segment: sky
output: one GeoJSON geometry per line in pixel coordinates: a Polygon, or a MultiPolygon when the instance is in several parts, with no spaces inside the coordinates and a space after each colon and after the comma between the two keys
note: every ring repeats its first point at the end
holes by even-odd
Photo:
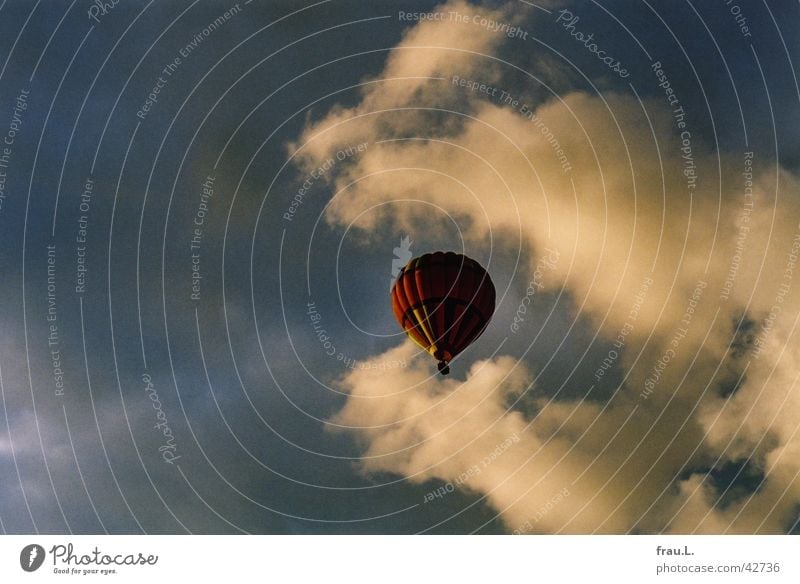
{"type": "Polygon", "coordinates": [[[796,2],[719,1],[361,2],[350,1],[118,2],[0,0],[0,531],[7,533],[543,534],[800,533],[800,341],[796,329],[800,315],[800,84],[800,9],[796,2]],[[483,336],[454,360],[448,377],[399,330],[388,294],[398,264],[436,249],[465,253],[486,267],[498,292],[495,313],[483,336]]]}

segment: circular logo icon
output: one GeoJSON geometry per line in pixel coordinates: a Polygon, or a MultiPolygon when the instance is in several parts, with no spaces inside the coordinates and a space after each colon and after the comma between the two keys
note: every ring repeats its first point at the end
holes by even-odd
{"type": "Polygon", "coordinates": [[[45,551],[43,547],[37,544],[30,544],[23,548],[20,554],[20,564],[23,570],[27,572],[32,572],[41,567],[45,559],[45,551]]]}

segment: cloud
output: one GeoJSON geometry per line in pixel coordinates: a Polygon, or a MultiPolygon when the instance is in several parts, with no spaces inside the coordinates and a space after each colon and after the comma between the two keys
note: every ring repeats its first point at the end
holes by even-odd
{"type": "MultiPolygon", "coordinates": [[[[525,391],[535,391],[530,386],[530,371],[508,356],[474,363],[463,381],[436,378],[434,368],[423,358],[417,359],[412,367],[399,371],[388,378],[374,368],[349,373],[341,385],[350,393],[346,406],[330,420],[338,432],[344,427],[356,427],[365,449],[360,467],[363,472],[389,472],[401,474],[416,483],[436,479],[468,491],[482,494],[493,507],[502,511],[504,519],[512,529],[523,529],[531,517],[538,517],[534,528],[544,531],[556,530],[572,519],[575,532],[590,530],[605,518],[604,511],[609,503],[602,494],[575,518],[572,505],[547,506],[565,490],[576,500],[589,500],[598,485],[589,484],[571,485],[590,461],[588,453],[574,450],[569,436],[578,426],[573,422],[559,433],[553,433],[553,424],[566,414],[561,405],[539,400],[543,412],[532,426],[520,412],[508,408],[507,401],[525,391]]],[[[409,341],[385,354],[383,358],[412,360],[417,350],[409,341]]],[[[584,420],[592,415],[588,406],[576,413],[584,420]]],[[[426,497],[424,504],[434,505],[439,497],[426,497]]],[[[623,523],[614,523],[617,530],[624,527],[623,523]]]]}
{"type": "MultiPolygon", "coordinates": [[[[540,400],[530,428],[524,412],[503,407],[515,393],[539,391],[526,385],[535,372],[509,355],[474,364],[464,383],[431,379],[425,363],[389,377],[379,372],[352,372],[340,382],[351,396],[333,423],[349,425],[366,452],[363,472],[390,471],[418,482],[433,479],[452,481],[514,433],[521,439],[485,471],[460,486],[484,495],[510,528],[549,532],[690,531],[782,532],[791,526],[798,496],[798,393],[793,391],[800,353],[794,326],[800,312],[794,261],[798,231],[798,178],[760,155],[712,150],[697,136],[681,132],[665,99],[639,99],[625,91],[590,95],[578,90],[544,98],[512,81],[521,73],[491,58],[505,38],[483,27],[449,22],[424,22],[410,29],[389,57],[382,75],[364,87],[359,104],[334,109],[308,125],[292,149],[300,166],[312,169],[346,145],[369,141],[371,147],[326,177],[336,195],[325,212],[331,226],[355,226],[367,240],[387,221],[408,233],[438,228],[430,204],[446,210],[456,220],[468,246],[480,250],[490,240],[504,255],[525,249],[530,274],[546,248],[558,250],[561,258],[545,283],[549,291],[567,290],[573,303],[567,308],[591,320],[601,338],[612,341],[626,330],[615,367],[620,367],[625,383],[607,404],[540,400]],[[722,509],[717,501],[723,493],[707,478],[715,465],[749,458],[764,474],[763,486],[722,509]],[[396,205],[383,214],[364,212],[375,205],[412,198],[426,204],[396,205]],[[496,93],[467,90],[458,78],[499,89],[496,93]],[[564,487],[569,489],[569,505],[548,505],[564,487]],[[632,312],[643,286],[648,290],[633,319],[632,312]],[[741,378],[734,392],[722,388],[741,378]]],[[[449,2],[438,11],[473,11],[465,2],[449,2]]],[[[501,21],[509,14],[500,8],[486,15],[501,21]]]]}

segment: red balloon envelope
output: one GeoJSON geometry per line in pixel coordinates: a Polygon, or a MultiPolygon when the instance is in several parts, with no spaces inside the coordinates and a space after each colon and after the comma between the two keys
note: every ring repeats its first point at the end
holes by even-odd
{"type": "Polygon", "coordinates": [[[495,307],[495,288],[488,273],[478,262],[466,256],[452,252],[435,252],[412,259],[400,272],[391,290],[393,312],[400,326],[412,340],[438,360],[439,371],[444,375],[449,373],[448,363],[481,335],[492,317],[495,307]]]}

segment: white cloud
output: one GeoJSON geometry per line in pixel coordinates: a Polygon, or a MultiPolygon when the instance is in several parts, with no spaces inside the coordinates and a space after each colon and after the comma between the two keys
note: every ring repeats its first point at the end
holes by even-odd
{"type": "MultiPolygon", "coordinates": [[[[504,410],[505,397],[523,388],[531,372],[507,356],[474,365],[465,384],[429,379],[425,365],[389,377],[379,372],[352,372],[341,382],[351,396],[334,421],[351,425],[369,457],[363,471],[391,471],[417,481],[435,478],[451,481],[514,431],[523,439],[466,486],[485,495],[511,529],[538,516],[534,531],[700,530],[782,531],[800,495],[793,483],[800,467],[797,436],[799,397],[789,390],[799,371],[800,349],[792,326],[800,313],[798,284],[784,274],[798,227],[798,178],[757,156],[754,160],[753,211],[745,213],[744,153],[711,152],[697,137],[690,143],[699,178],[691,197],[682,141],[665,102],[608,92],[601,97],[574,92],[528,105],[535,117],[487,95],[470,94],[448,81],[455,75],[502,87],[507,69],[488,57],[504,39],[479,27],[465,35],[460,24],[426,22],[412,29],[389,58],[382,78],[442,76],[445,80],[388,81],[369,85],[358,106],[338,109],[308,125],[296,147],[299,164],[313,168],[344,144],[381,141],[329,177],[338,195],[326,212],[329,223],[345,227],[358,218],[365,238],[386,219],[407,230],[433,224],[428,205],[394,206],[392,216],[361,215],[365,208],[412,196],[450,211],[470,245],[484,246],[490,234],[510,252],[518,236],[531,252],[530,273],[545,247],[558,249],[562,257],[545,284],[553,291],[566,286],[579,310],[610,340],[629,322],[635,294],[647,277],[653,281],[619,360],[626,376],[626,387],[605,407],[583,402],[540,403],[541,411],[529,430],[520,412],[504,410]],[[721,460],[739,460],[750,455],[769,472],[764,485],[748,502],[740,501],[722,510],[714,507],[714,489],[695,475],[677,482],[677,474],[721,460]],[[758,360],[729,354],[734,328],[744,313],[756,321],[756,335],[776,301],[781,311],[758,360]],[[720,397],[717,387],[724,374],[739,374],[750,359],[745,382],[732,397],[720,397]],[[671,357],[647,399],[639,396],[657,361],[665,355],[671,357]],[[432,124],[429,112],[394,108],[456,107],[467,115],[448,114],[432,124]],[[564,487],[570,487],[569,501],[539,517],[539,511],[564,487]],[[789,284],[790,293],[776,300],[781,284],[789,284]],[[738,261],[736,241],[747,233],[738,261]],[[722,296],[733,269],[731,292],[722,296]]],[[[451,2],[440,10],[470,10],[462,2],[451,2]]]]}

